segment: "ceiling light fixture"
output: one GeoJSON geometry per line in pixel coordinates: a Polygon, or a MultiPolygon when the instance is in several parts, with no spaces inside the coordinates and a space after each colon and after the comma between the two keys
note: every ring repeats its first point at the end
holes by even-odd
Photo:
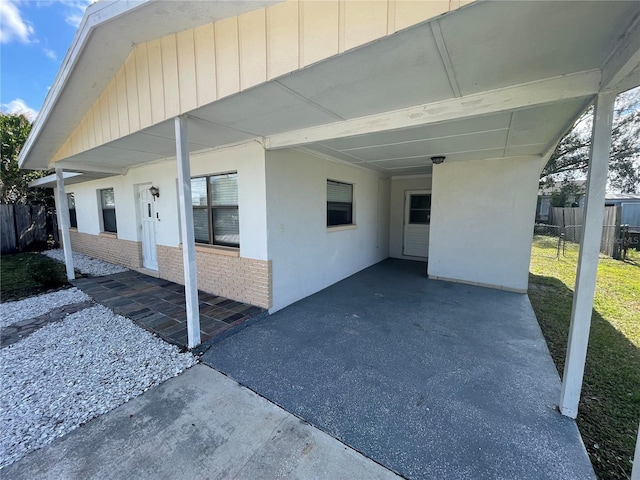
{"type": "Polygon", "coordinates": [[[431,160],[435,165],[442,164],[444,161],[446,157],[444,156],[433,156],[432,155],[431,160]]]}

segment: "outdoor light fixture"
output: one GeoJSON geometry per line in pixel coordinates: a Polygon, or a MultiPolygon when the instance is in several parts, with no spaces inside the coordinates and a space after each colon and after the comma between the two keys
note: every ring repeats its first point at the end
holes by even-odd
{"type": "Polygon", "coordinates": [[[159,188],[155,186],[151,186],[149,189],[149,191],[153,197],[158,198],[159,198],[159,188]]]}
{"type": "Polygon", "coordinates": [[[444,156],[432,156],[431,159],[432,163],[437,165],[438,164],[442,164],[444,161],[446,157],[444,156]]]}

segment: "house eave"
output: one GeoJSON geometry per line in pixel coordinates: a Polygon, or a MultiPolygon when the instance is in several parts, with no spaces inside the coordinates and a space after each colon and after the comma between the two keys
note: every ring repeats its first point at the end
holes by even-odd
{"type": "Polygon", "coordinates": [[[49,160],[72,132],[88,109],[95,101],[130,53],[135,45],[172,33],[196,27],[206,23],[231,17],[276,3],[283,0],[258,0],[250,2],[238,1],[212,0],[205,2],[179,1],[130,0],[103,0],[90,5],[87,9],[55,79],[47,95],[19,157],[19,167],[30,169],[49,169],[49,160]],[[138,17],[148,18],[155,17],[153,21],[140,22],[138,17]]]}

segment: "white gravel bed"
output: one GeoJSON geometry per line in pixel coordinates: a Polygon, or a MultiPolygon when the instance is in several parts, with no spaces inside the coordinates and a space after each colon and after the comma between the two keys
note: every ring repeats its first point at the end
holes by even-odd
{"type": "Polygon", "coordinates": [[[65,289],[50,293],[32,297],[17,301],[9,302],[0,304],[0,329],[17,322],[23,320],[37,317],[45,314],[58,307],[91,300],[91,298],[79,289],[74,287],[69,289],[65,289]]]}
{"type": "Polygon", "coordinates": [[[0,398],[0,468],[10,464],[92,419],[111,410],[197,363],[191,353],[180,353],[176,346],[170,345],[102,306],[96,306],[70,315],[61,322],[47,325],[20,342],[0,350],[0,383],[2,387],[0,398]]]}
{"type": "MultiPolygon", "coordinates": [[[[80,253],[73,252],[73,260],[75,269],[86,275],[97,276],[101,276],[124,272],[128,270],[127,268],[109,263],[101,260],[92,258],[80,253]]],[[[64,251],[61,249],[55,249],[42,252],[44,255],[64,263],[64,251]]]]}

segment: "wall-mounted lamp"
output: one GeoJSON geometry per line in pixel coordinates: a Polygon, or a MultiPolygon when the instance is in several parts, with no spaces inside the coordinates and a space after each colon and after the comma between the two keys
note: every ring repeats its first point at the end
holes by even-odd
{"type": "Polygon", "coordinates": [[[437,165],[443,163],[446,157],[444,156],[432,156],[431,159],[432,163],[437,165]]]}
{"type": "Polygon", "coordinates": [[[154,198],[159,198],[159,188],[155,186],[151,186],[149,189],[149,191],[154,198]]]}

